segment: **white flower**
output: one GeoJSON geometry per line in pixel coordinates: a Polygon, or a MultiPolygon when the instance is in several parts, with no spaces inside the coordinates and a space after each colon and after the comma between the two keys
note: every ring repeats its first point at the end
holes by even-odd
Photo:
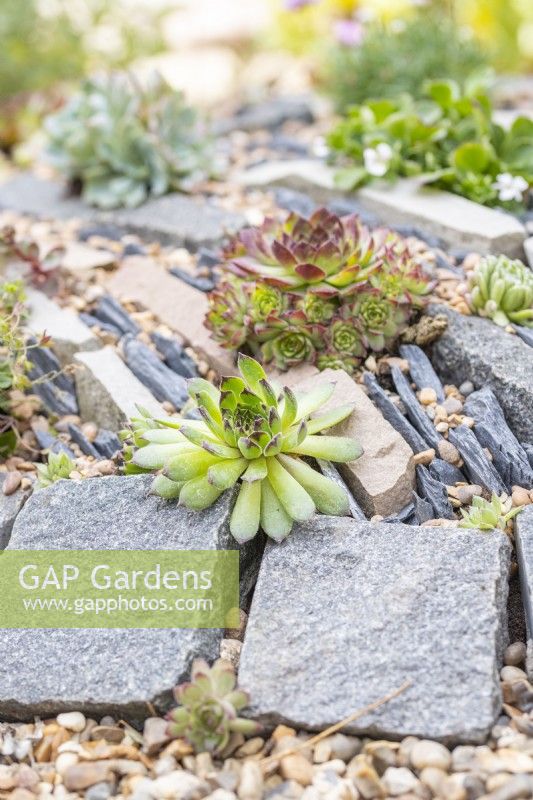
{"type": "Polygon", "coordinates": [[[498,191],[499,200],[503,202],[514,200],[520,202],[524,191],[528,190],[528,182],[521,176],[514,176],[508,172],[498,174],[495,183],[491,186],[498,191]]]}
{"type": "Polygon", "coordinates": [[[374,148],[366,148],[363,154],[365,170],[371,175],[377,177],[381,177],[385,175],[388,170],[393,154],[392,148],[386,143],[380,143],[374,148]]]}

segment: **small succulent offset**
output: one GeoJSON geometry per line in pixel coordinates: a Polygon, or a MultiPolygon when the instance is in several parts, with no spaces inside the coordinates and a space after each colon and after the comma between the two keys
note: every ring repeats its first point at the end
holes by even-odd
{"type": "Polygon", "coordinates": [[[18,261],[28,265],[31,279],[35,283],[44,283],[51,273],[61,265],[61,261],[64,254],[64,248],[60,246],[54,247],[45,253],[41,251],[39,244],[31,239],[18,237],[15,230],[12,226],[5,226],[0,229],[0,266],[11,261],[18,261]]]}
{"type": "Polygon", "coordinates": [[[65,452],[53,453],[51,452],[48,457],[48,462],[45,464],[37,464],[38,480],[38,484],[39,488],[45,488],[62,479],[68,479],[71,473],[76,469],[76,465],[65,452]]]}
{"type": "Polygon", "coordinates": [[[344,490],[311,467],[302,457],[316,458],[340,462],[353,461],[361,455],[362,449],[351,437],[317,435],[346,419],[353,411],[352,404],[312,416],[332,395],[334,384],[321,382],[310,392],[298,396],[286,387],[279,392],[269,381],[261,365],[249,356],[239,355],[239,377],[222,378],[220,390],[204,379],[191,379],[188,391],[197,404],[203,420],[154,420],[148,417],[133,421],[134,441],[139,447],[128,462],[129,467],[163,471],[154,480],[153,491],[168,499],[179,497],[179,503],[193,510],[202,510],[212,505],[222,493],[242,480],[230,522],[231,533],[240,543],[252,539],[261,527],[269,537],[281,542],[290,532],[294,521],[306,521],[317,511],[332,515],[348,514],[348,499],[344,490]]]}
{"type": "Polygon", "coordinates": [[[83,198],[90,204],[106,209],[123,206],[135,207],[151,196],[160,196],[173,190],[186,191],[209,171],[210,161],[206,142],[194,111],[185,104],[182,94],[175,91],[156,73],[143,88],[132,75],[119,73],[100,79],[87,80],[76,95],[57,113],[47,118],[45,126],[49,137],[49,153],[52,163],[72,182],[81,181],[83,198]]]}
{"type": "Polygon", "coordinates": [[[470,277],[469,286],[470,292],[469,297],[471,309],[478,315],[490,318],[497,324],[504,327],[512,323],[522,326],[533,328],[533,272],[519,260],[512,260],[503,255],[498,256],[488,256],[482,259],[470,277]]]}
{"type": "Polygon", "coordinates": [[[516,507],[512,508],[512,499],[509,497],[498,497],[494,492],[490,502],[479,496],[473,498],[472,506],[467,510],[461,509],[461,513],[463,517],[459,524],[459,527],[466,528],[472,528],[484,531],[491,530],[498,528],[505,532],[508,532],[508,523],[519,513],[523,510],[523,506],[516,507]]]}
{"type": "Polygon", "coordinates": [[[377,178],[391,180],[401,176],[420,176],[421,181],[463,196],[486,206],[500,206],[512,212],[525,210],[533,183],[533,120],[519,116],[508,130],[495,123],[489,98],[476,80],[467,81],[464,91],[455,81],[432,81],[425,84],[425,97],[420,100],[410,95],[398,95],[393,99],[366,100],[360,105],[349,108],[346,115],[329,135],[328,144],[336,154],[341,168],[337,176],[338,184],[345,189],[353,189],[377,178]]]}
{"type": "Polygon", "coordinates": [[[204,659],[196,659],[193,663],[190,682],[175,687],[174,696],[179,705],[168,714],[170,736],[186,739],[198,754],[205,751],[217,754],[224,750],[234,734],[252,735],[260,732],[261,726],[254,721],[238,717],[238,712],[248,705],[250,696],[244,691],[236,689],[236,678],[234,669],[230,662],[220,659],[210,667],[204,659]]]}
{"type": "Polygon", "coordinates": [[[334,363],[352,373],[370,350],[381,351],[392,345],[406,327],[415,311],[424,305],[424,297],[430,290],[430,282],[420,263],[400,237],[389,230],[379,229],[372,232],[354,215],[340,218],[322,208],[307,219],[291,213],[283,223],[268,218],[261,227],[242,230],[225,251],[221,283],[209,296],[210,309],[205,322],[214,339],[230,350],[246,344],[254,354],[283,370],[307,360],[321,368],[334,363]]]}

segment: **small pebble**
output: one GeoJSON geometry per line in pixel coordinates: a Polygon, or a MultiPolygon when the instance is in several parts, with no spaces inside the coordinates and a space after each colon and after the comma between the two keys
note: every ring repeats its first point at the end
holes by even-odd
{"type": "Polygon", "coordinates": [[[80,712],[75,711],[75,712],[62,713],[57,716],[56,720],[58,725],[70,731],[77,732],[81,732],[85,728],[86,722],[85,716],[80,712]]]}
{"type": "Polygon", "coordinates": [[[428,449],[414,455],[414,463],[419,464],[426,465],[431,463],[434,459],[436,454],[434,449],[428,449]]]}
{"type": "Polygon", "coordinates": [[[531,502],[530,494],[528,490],[522,487],[517,486],[513,486],[512,493],[512,501],[514,507],[525,505],[529,505],[531,502]]]}
{"type": "Polygon", "coordinates": [[[420,390],[418,397],[422,405],[430,405],[437,402],[437,396],[436,392],[433,388],[425,387],[420,390]]]}
{"type": "Polygon", "coordinates": [[[449,426],[448,422],[446,422],[442,421],[442,422],[437,423],[435,427],[438,432],[440,433],[444,433],[448,431],[449,427],[449,426]]]}
{"type": "Polygon", "coordinates": [[[459,464],[461,460],[460,454],[456,447],[450,442],[444,439],[438,443],[438,451],[441,458],[448,463],[455,465],[459,464]]]}
{"type": "Polygon", "coordinates": [[[505,649],[504,660],[505,665],[517,667],[525,662],[527,648],[523,642],[514,642],[505,649]]]}
{"type": "Polygon", "coordinates": [[[464,505],[469,505],[472,503],[474,496],[481,496],[483,492],[482,486],[477,485],[473,484],[471,485],[459,486],[456,488],[455,495],[458,500],[464,505]]]}
{"type": "Polygon", "coordinates": [[[420,740],[412,748],[410,757],[411,763],[415,768],[420,770],[426,767],[435,767],[447,771],[451,763],[451,755],[448,749],[442,744],[429,740],[420,740]]]}
{"type": "Polygon", "coordinates": [[[2,491],[5,496],[9,496],[13,494],[19,487],[22,481],[22,477],[19,471],[11,471],[13,472],[8,472],[2,486],[2,491]]]}
{"type": "Polygon", "coordinates": [[[461,412],[463,408],[463,404],[456,398],[452,396],[448,396],[442,405],[448,414],[457,414],[461,412]]]}
{"type": "Polygon", "coordinates": [[[459,391],[462,395],[466,397],[473,393],[475,389],[474,384],[470,381],[464,381],[459,387],[459,391]]]}

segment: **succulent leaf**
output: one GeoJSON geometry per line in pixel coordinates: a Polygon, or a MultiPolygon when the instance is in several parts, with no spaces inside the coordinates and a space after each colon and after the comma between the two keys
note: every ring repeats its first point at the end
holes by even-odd
{"type": "Polygon", "coordinates": [[[493,492],[492,499],[488,501],[478,495],[473,498],[472,505],[468,510],[461,509],[461,513],[463,518],[459,523],[459,527],[466,528],[472,528],[484,531],[493,530],[497,528],[505,532],[509,532],[509,522],[519,513],[523,510],[523,506],[513,507],[511,498],[507,496],[500,497],[493,492]]]}
{"type": "Polygon", "coordinates": [[[179,497],[179,503],[194,510],[206,509],[225,491],[238,484],[240,488],[231,519],[230,530],[239,543],[254,537],[261,525],[268,536],[279,542],[290,533],[293,522],[307,520],[317,510],[331,514],[347,514],[346,498],[336,485],[300,459],[300,455],[343,461],[356,459],[362,450],[351,438],[319,435],[321,431],[338,424],[348,416],[354,408],[349,404],[312,417],[331,397],[334,387],[333,383],[320,383],[309,392],[296,395],[289,389],[280,390],[268,381],[262,367],[250,357],[240,356],[239,362],[240,377],[222,378],[216,409],[213,405],[215,394],[196,381],[189,387],[201,410],[218,422],[210,431],[204,423],[173,423],[173,428],[161,427],[166,423],[145,417],[133,422],[136,431],[145,433],[148,438],[140,436],[134,441],[138,448],[132,462],[140,469],[162,470],[154,482],[153,490],[168,499],[179,497]],[[229,446],[227,441],[235,442],[237,447],[229,446]]]}
{"type": "Polygon", "coordinates": [[[480,260],[469,281],[469,298],[472,311],[481,316],[490,318],[497,324],[504,327],[513,323],[527,327],[533,327],[533,272],[519,260],[512,260],[503,255],[498,256],[488,256],[480,260]]]}

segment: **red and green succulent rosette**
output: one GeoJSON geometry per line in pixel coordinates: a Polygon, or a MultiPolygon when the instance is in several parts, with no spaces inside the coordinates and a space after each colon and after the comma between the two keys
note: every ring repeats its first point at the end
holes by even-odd
{"type": "Polygon", "coordinates": [[[316,364],[320,369],[339,364],[352,373],[371,350],[380,352],[392,347],[417,310],[421,308],[431,287],[418,255],[411,252],[405,240],[392,231],[382,228],[371,231],[354,215],[339,218],[322,207],[307,219],[291,213],[283,223],[269,218],[259,227],[243,229],[231,242],[224,252],[221,283],[209,296],[209,308],[206,324],[215,340],[230,350],[246,345],[254,355],[283,369],[305,362],[316,364]]]}

